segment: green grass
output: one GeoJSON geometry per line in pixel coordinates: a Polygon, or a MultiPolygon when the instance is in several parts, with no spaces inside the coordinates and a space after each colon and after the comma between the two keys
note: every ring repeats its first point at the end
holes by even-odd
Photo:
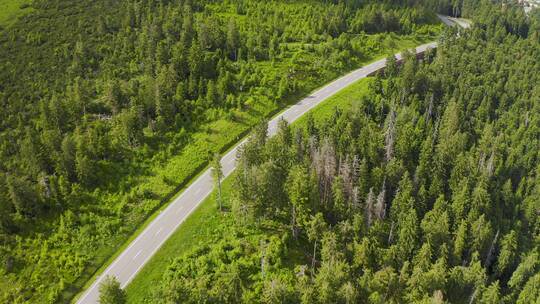
{"type": "MultiPolygon", "coordinates": [[[[333,113],[335,108],[345,111],[349,109],[367,93],[369,88],[368,87],[373,78],[364,78],[352,84],[334,95],[327,100],[321,103],[313,109],[310,112],[316,122],[320,122],[330,117],[333,113]]],[[[307,118],[306,114],[293,123],[293,127],[296,127],[305,125],[307,118]]]]}
{"type": "MultiPolygon", "coordinates": [[[[434,35],[435,30],[428,35],[421,31],[414,31],[419,35],[400,37],[393,35],[358,35],[356,45],[368,45],[361,58],[352,58],[351,64],[333,65],[333,59],[325,60],[328,65],[321,67],[319,58],[309,52],[318,44],[300,44],[287,47],[275,62],[257,62],[253,64],[254,74],[265,75],[262,84],[257,84],[257,90],[241,93],[249,106],[230,115],[226,113],[203,113],[208,122],[197,122],[196,128],[184,131],[176,130],[162,137],[145,131],[144,146],[138,148],[129,155],[129,161],[123,163],[104,160],[99,162],[101,171],[96,179],[104,182],[93,192],[74,190],[74,200],[82,202],[71,210],[82,223],[82,229],[64,231],[58,228],[56,215],[36,229],[27,230],[33,234],[24,235],[10,254],[21,258],[16,271],[2,276],[1,291],[15,290],[33,286],[30,281],[42,282],[37,290],[26,288],[24,296],[37,302],[45,302],[47,298],[56,297],[55,293],[62,293],[58,298],[67,301],[93,282],[96,277],[122,252],[155,217],[160,209],[164,208],[201,172],[207,167],[208,156],[215,152],[227,150],[236,143],[261,119],[270,117],[318,86],[334,78],[347,69],[351,69],[400,49],[417,45],[431,39],[434,35]],[[271,96],[279,78],[272,76],[289,74],[291,66],[296,68],[294,77],[298,82],[298,92],[276,103],[265,96],[271,96]],[[77,266],[71,263],[34,263],[38,256],[41,261],[51,261],[76,260],[77,266]],[[46,250],[42,251],[44,240],[51,240],[46,250]],[[306,64],[298,64],[299,68],[294,65],[295,60],[306,64]]],[[[0,0],[0,25],[9,23],[24,24],[29,18],[17,18],[22,14],[33,10],[20,5],[27,4],[32,0],[0,0]]]]}
{"type": "Polygon", "coordinates": [[[31,0],[0,0],[0,27],[5,27],[9,25],[16,20],[16,18],[22,15],[31,11],[31,7],[26,6],[31,3],[31,0]]]}
{"type": "MultiPolygon", "coordinates": [[[[152,193],[152,198],[146,198],[141,201],[129,206],[131,213],[123,227],[118,231],[114,239],[109,242],[110,246],[105,246],[99,249],[91,263],[73,285],[62,294],[64,299],[77,298],[84,289],[88,287],[129,244],[146,226],[158,214],[158,210],[165,208],[196,176],[206,168],[209,156],[217,151],[222,152],[230,148],[248,133],[250,129],[262,119],[270,117],[285,109],[284,105],[291,104],[315,89],[317,84],[321,84],[322,79],[308,79],[303,79],[304,89],[277,104],[265,98],[259,98],[251,104],[249,109],[235,112],[235,119],[218,115],[216,119],[202,125],[195,132],[190,132],[188,142],[177,147],[171,146],[155,155],[149,164],[143,165],[147,168],[143,175],[135,178],[131,182],[131,193],[152,193]]],[[[414,37],[410,36],[404,37],[391,35],[392,45],[389,44],[389,39],[380,42],[379,49],[376,56],[371,56],[357,61],[357,65],[363,65],[403,49],[417,46],[433,39],[433,37],[426,36],[414,37]]],[[[264,62],[257,64],[262,72],[287,73],[287,61],[272,65],[264,62]]],[[[119,200],[118,194],[105,192],[100,194],[104,202],[108,202],[112,205],[119,200]]],[[[145,162],[146,156],[140,155],[141,162],[145,162]]],[[[345,90],[337,96],[349,91],[345,90]]]]}
{"type": "MultiPolygon", "coordinates": [[[[180,226],[165,243],[155,254],[151,260],[141,270],[132,283],[128,285],[127,290],[129,303],[140,303],[151,294],[153,287],[161,278],[163,272],[173,258],[187,252],[196,246],[202,244],[208,239],[215,239],[216,235],[224,232],[219,228],[224,226],[223,223],[228,222],[232,223],[232,216],[228,213],[222,214],[218,211],[214,193],[211,194],[199,206],[180,226]]],[[[224,180],[223,187],[224,200],[226,200],[230,192],[230,188],[233,180],[232,176],[224,180]]]]}
{"type": "MultiPolygon", "coordinates": [[[[228,213],[219,214],[214,192],[199,205],[199,206],[180,226],[142,269],[132,282],[126,288],[129,303],[141,303],[150,298],[152,291],[160,281],[164,272],[171,261],[176,257],[183,255],[198,246],[227,233],[226,228],[233,224],[232,214],[228,213]]],[[[367,93],[370,78],[365,78],[351,85],[317,106],[311,112],[316,121],[320,121],[330,116],[336,107],[341,109],[346,110],[367,93]]],[[[226,201],[230,194],[234,175],[224,180],[223,187],[224,200],[226,201]]],[[[302,126],[305,122],[305,115],[293,124],[294,127],[302,126]]]]}

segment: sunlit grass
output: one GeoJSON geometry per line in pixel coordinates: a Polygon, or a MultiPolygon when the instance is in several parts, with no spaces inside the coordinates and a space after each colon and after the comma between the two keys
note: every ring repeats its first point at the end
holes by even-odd
{"type": "MultiPolygon", "coordinates": [[[[206,244],[222,237],[231,231],[227,228],[234,224],[232,214],[226,212],[221,214],[218,210],[214,192],[201,203],[201,204],[180,226],[157,252],[139,273],[126,289],[129,303],[142,303],[149,299],[156,287],[168,265],[174,258],[189,252],[199,245],[206,244]]],[[[345,111],[362,98],[368,91],[368,86],[371,79],[365,78],[344,89],[314,108],[311,112],[315,120],[319,121],[330,116],[336,107],[345,111]]],[[[224,202],[229,200],[234,175],[232,175],[223,182],[223,192],[224,202]]],[[[293,124],[293,127],[299,127],[305,124],[305,115],[293,124]]]]}
{"type": "Polygon", "coordinates": [[[17,17],[29,12],[32,9],[27,5],[32,1],[28,0],[0,0],[0,27],[4,27],[7,26],[16,20],[17,17]]]}

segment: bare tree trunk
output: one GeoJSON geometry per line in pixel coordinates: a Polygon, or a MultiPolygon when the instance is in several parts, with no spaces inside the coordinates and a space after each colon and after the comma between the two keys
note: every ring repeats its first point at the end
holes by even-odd
{"type": "Polygon", "coordinates": [[[497,242],[500,230],[497,230],[497,232],[493,240],[487,255],[486,257],[485,266],[487,269],[491,264],[491,262],[493,257],[493,253],[495,250],[495,246],[497,242]]]}
{"type": "Polygon", "coordinates": [[[474,291],[471,295],[469,300],[469,304],[475,303],[473,302],[475,301],[478,289],[476,287],[474,291]]]}
{"type": "Polygon", "coordinates": [[[392,221],[388,239],[388,244],[391,244],[393,241],[393,233],[395,225],[394,221],[392,221]]]}
{"type": "Polygon", "coordinates": [[[262,252],[261,261],[261,274],[264,279],[265,273],[265,262],[266,248],[265,244],[266,245],[264,241],[261,241],[262,252]]]}

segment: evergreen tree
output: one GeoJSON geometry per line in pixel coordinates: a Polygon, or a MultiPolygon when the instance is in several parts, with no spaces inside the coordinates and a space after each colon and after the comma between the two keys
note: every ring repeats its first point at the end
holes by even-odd
{"type": "Polygon", "coordinates": [[[99,292],[100,292],[99,301],[102,304],[121,304],[126,303],[126,296],[124,291],[120,287],[120,285],[116,278],[108,276],[100,285],[99,292]]]}
{"type": "Polygon", "coordinates": [[[213,158],[211,163],[212,169],[212,174],[215,186],[217,190],[217,200],[219,204],[219,211],[223,211],[222,191],[221,182],[223,178],[223,174],[221,162],[221,157],[219,153],[216,153],[213,158]]]}

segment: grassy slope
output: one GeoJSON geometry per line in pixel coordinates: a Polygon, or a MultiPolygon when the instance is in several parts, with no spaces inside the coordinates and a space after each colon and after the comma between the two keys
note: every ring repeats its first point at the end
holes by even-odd
{"type": "MultiPolygon", "coordinates": [[[[219,238],[227,233],[227,228],[234,223],[231,214],[227,213],[220,215],[216,207],[215,197],[213,193],[204,201],[167,241],[127,287],[128,303],[141,303],[150,296],[152,291],[156,285],[156,283],[160,281],[164,271],[172,259],[190,251],[198,245],[206,243],[219,238]]],[[[321,104],[311,111],[316,121],[319,121],[331,115],[335,107],[346,109],[367,92],[370,79],[366,78],[361,80],[340,92],[321,104]]],[[[233,179],[230,177],[224,181],[224,197],[226,202],[230,191],[233,179]]],[[[294,126],[302,125],[305,121],[305,116],[294,123],[294,126]]]]}
{"type": "Polygon", "coordinates": [[[32,8],[26,7],[24,8],[20,7],[31,2],[30,0],[0,0],[0,26],[7,26],[13,22],[17,17],[29,12],[32,8]]]}

